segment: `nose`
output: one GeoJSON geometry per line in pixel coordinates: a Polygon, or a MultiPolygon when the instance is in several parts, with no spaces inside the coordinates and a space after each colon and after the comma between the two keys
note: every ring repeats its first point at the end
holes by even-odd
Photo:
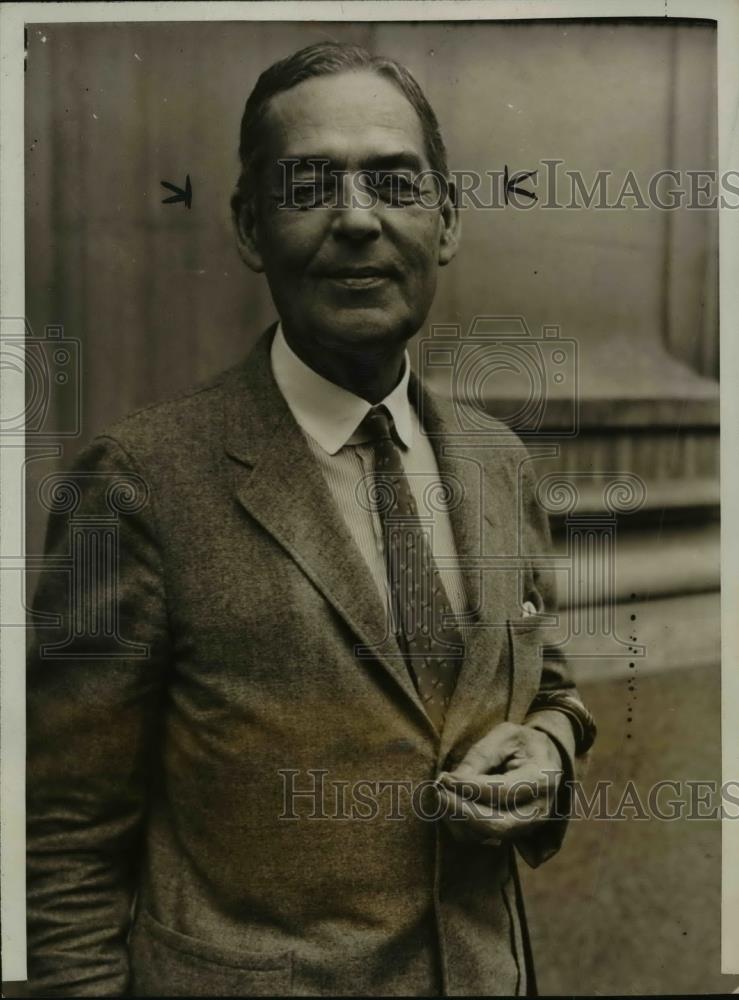
{"type": "Polygon", "coordinates": [[[336,238],[358,241],[378,238],[381,232],[381,225],[377,212],[377,200],[367,191],[356,187],[353,175],[348,173],[343,178],[343,187],[342,196],[335,211],[332,223],[333,233],[336,238]]]}

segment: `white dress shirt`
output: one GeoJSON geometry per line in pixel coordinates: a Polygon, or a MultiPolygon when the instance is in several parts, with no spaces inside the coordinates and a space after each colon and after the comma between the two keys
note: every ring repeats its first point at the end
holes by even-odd
{"type": "MultiPolygon", "coordinates": [[[[379,592],[388,605],[388,586],[383,547],[383,530],[378,512],[359,502],[362,486],[373,474],[373,447],[357,430],[372,406],[368,401],[329,381],[305,364],[288,345],[280,323],[275,334],[271,350],[271,365],[276,382],[321,469],[334,500],[360,552],[368,565],[379,592]]],[[[431,548],[452,609],[456,615],[465,615],[466,603],[463,581],[457,565],[457,554],[448,511],[437,503],[431,508],[424,499],[430,493],[438,498],[440,490],[429,491],[429,486],[439,483],[439,471],[431,441],[423,431],[408,396],[410,362],[406,351],[404,371],[399,383],[381,403],[390,411],[401,446],[401,460],[423,524],[429,524],[431,548]]]]}

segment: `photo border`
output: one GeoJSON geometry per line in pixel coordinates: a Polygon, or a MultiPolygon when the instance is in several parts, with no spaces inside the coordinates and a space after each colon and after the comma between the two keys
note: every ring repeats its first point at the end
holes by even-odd
{"type": "MultiPolygon", "coordinates": [[[[25,316],[24,227],[24,25],[34,23],[179,21],[483,21],[662,17],[717,21],[718,97],[718,174],[739,169],[739,62],[734,41],[739,37],[739,0],[642,0],[633,3],[622,0],[487,0],[332,0],[284,2],[11,3],[0,8],[0,318],[25,316]]],[[[722,781],[736,779],[739,754],[739,519],[726,515],[739,509],[739,392],[731,390],[739,383],[739,211],[719,209],[720,349],[723,388],[720,395],[722,540],[721,549],[721,628],[722,781]]],[[[0,628],[0,913],[2,925],[2,965],[4,982],[26,980],[25,897],[25,628],[0,628]]],[[[722,974],[739,974],[739,824],[722,821],[722,974]]],[[[21,439],[0,448],[0,561],[18,555],[18,533],[23,530],[21,479],[26,451],[21,439]]],[[[0,419],[23,412],[25,393],[23,374],[0,367],[0,419]]],[[[22,620],[24,612],[21,588],[3,586],[0,574],[0,622],[22,620]]]]}

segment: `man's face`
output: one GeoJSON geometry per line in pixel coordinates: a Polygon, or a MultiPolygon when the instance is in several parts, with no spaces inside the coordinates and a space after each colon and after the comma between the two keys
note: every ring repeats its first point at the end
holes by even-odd
{"type": "Polygon", "coordinates": [[[415,198],[404,198],[399,206],[386,196],[395,181],[429,168],[421,124],[413,107],[393,83],[375,73],[363,71],[313,78],[271,99],[264,125],[264,162],[253,213],[244,213],[241,250],[249,266],[264,271],[289,340],[295,342],[360,352],[404,342],[422,326],[434,297],[438,265],[447,263],[455,254],[458,217],[448,200],[442,208],[426,208],[415,198]],[[341,174],[338,191],[329,192],[324,204],[314,200],[315,160],[329,161],[322,177],[341,174]],[[374,188],[363,194],[357,183],[379,169],[386,177],[378,199],[374,188]],[[299,160],[299,164],[286,168],[280,161],[299,160]],[[351,203],[361,197],[366,208],[351,203]],[[278,207],[284,201],[300,207],[278,207]]]}

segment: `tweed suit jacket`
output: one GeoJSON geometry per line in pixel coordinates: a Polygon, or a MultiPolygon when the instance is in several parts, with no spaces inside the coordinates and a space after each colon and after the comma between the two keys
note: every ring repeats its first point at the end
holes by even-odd
{"type": "MultiPolygon", "coordinates": [[[[558,711],[526,716],[540,688],[572,687],[562,661],[542,658],[543,613],[555,607],[552,574],[536,560],[550,549],[548,521],[535,502],[530,462],[520,441],[501,426],[492,451],[466,450],[455,437],[455,408],[411,382],[411,394],[436,451],[440,474],[459,491],[450,512],[472,616],[466,655],[442,734],[436,734],[386,628],[385,607],[304,439],[271,376],[268,331],[246,361],[203,387],[128,417],[85,447],[69,477],[76,504],[50,515],[47,564],[33,606],[41,620],[28,663],[28,917],[30,989],[36,995],[508,995],[527,991],[523,915],[514,884],[514,849],[458,843],[424,805],[409,809],[408,795],[460,761],[472,744],[505,719],[539,725],[557,740],[569,771],[576,765],[570,722],[558,711]],[[68,568],[75,529],[110,520],[111,489],[139,493],[119,510],[108,560],[113,583],[68,568]],[[88,628],[74,623],[74,587],[85,589],[88,628]],[[481,571],[481,558],[511,557],[495,571],[481,571]],[[522,602],[532,601],[539,613],[522,618],[522,602]]],[[[559,849],[566,823],[553,819],[519,847],[534,866],[559,849]]]]}

